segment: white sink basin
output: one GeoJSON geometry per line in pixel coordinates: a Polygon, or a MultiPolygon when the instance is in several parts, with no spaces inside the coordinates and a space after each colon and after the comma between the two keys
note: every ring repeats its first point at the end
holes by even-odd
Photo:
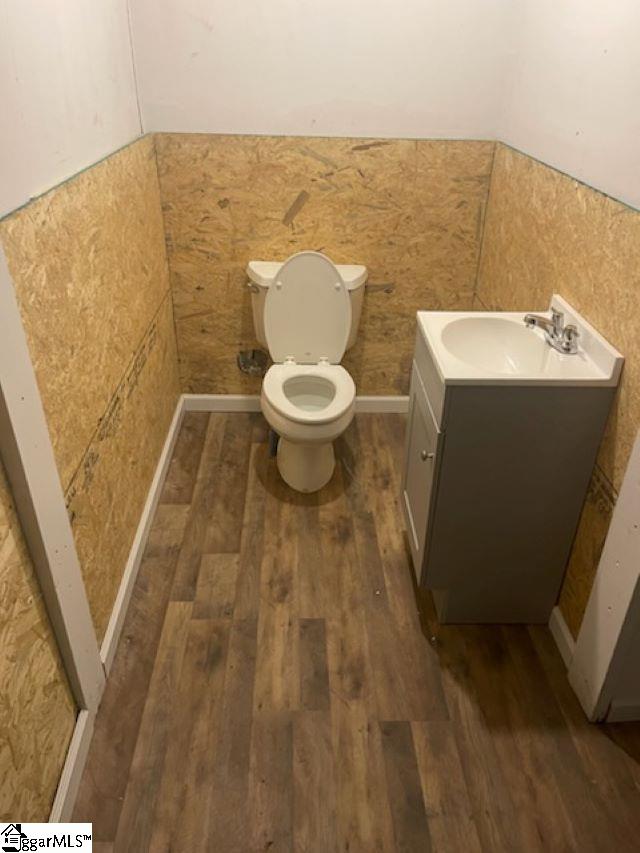
{"type": "Polygon", "coordinates": [[[453,356],[473,367],[496,373],[511,375],[520,375],[543,369],[549,346],[523,324],[522,319],[517,320],[496,316],[465,316],[448,322],[442,332],[442,343],[453,356]]]}
{"type": "Polygon", "coordinates": [[[524,326],[524,313],[498,312],[418,312],[419,326],[444,384],[490,384],[501,383],[516,384],[617,385],[624,358],[561,297],[553,295],[551,305],[564,314],[564,324],[573,323],[579,330],[577,354],[562,354],[548,345],[543,330],[524,326]]]}

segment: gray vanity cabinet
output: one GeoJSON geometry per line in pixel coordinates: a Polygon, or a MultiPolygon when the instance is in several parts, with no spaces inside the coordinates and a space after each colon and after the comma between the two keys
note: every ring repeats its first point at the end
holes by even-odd
{"type": "Polygon", "coordinates": [[[419,330],[412,373],[402,500],[413,565],[419,584],[432,590],[440,622],[547,622],[559,591],[615,388],[608,387],[522,386],[511,384],[445,384],[440,378],[419,330]]]}

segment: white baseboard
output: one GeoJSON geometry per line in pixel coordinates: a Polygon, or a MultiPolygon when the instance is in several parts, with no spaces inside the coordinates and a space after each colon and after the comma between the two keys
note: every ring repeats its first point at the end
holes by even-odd
{"type": "MultiPolygon", "coordinates": [[[[213,412],[260,412],[260,397],[256,395],[223,395],[201,394],[184,394],[184,411],[213,412]]],[[[356,413],[407,413],[409,401],[408,396],[356,396],[356,413]]]]}
{"type": "Polygon", "coordinates": [[[95,718],[95,711],[80,710],[78,716],[54,799],[49,818],[49,822],[69,822],[71,817],[84,769],[93,733],[95,718]]]}
{"type": "Polygon", "coordinates": [[[206,394],[183,394],[184,411],[207,412],[260,412],[260,397],[256,395],[228,395],[206,394]]]}
{"type": "Polygon", "coordinates": [[[565,621],[560,609],[557,605],[552,611],[549,623],[549,627],[564,663],[568,670],[570,666],[575,652],[576,643],[565,621]]]}
{"type": "Polygon", "coordinates": [[[107,676],[109,673],[117,647],[129,603],[146,544],[149,531],[159,499],[165,476],[169,466],[184,414],[184,395],[178,401],[149,490],[123,574],[114,605],[100,650],[100,656],[107,676]]]}
{"type": "Polygon", "coordinates": [[[356,413],[407,413],[409,408],[409,396],[356,396],[356,413]]]}

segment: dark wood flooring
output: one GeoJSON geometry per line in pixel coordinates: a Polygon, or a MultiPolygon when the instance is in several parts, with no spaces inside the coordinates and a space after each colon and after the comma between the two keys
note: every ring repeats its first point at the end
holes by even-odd
{"type": "Polygon", "coordinates": [[[402,416],[358,416],[338,445],[339,463],[330,486],[312,497],[293,493],[283,484],[268,453],[262,416],[188,414],[183,425],[134,592],[124,631],[99,714],[74,819],[92,821],[97,851],[219,851],[223,853],[254,851],[445,851],[631,851],[640,849],[640,730],[637,726],[597,727],[588,724],[566,680],[563,666],[546,627],[435,627],[426,604],[419,616],[398,503],[404,424],[402,416]]]}

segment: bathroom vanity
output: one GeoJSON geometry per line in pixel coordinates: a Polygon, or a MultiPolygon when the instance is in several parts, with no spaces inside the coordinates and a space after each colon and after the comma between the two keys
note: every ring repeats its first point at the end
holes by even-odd
{"type": "Polygon", "coordinates": [[[523,313],[480,313],[418,312],[418,326],[412,371],[403,486],[403,504],[414,569],[419,583],[432,591],[440,622],[547,622],[555,604],[623,361],[622,356],[562,299],[554,295],[551,305],[572,328],[571,343],[578,340],[578,352],[570,355],[553,349],[543,328],[525,326],[523,313]]]}

